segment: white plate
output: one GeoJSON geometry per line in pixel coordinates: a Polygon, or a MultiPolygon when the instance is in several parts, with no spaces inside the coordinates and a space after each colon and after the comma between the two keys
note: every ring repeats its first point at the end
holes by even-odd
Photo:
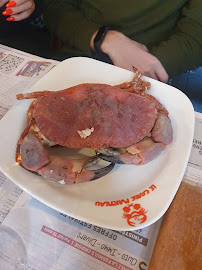
{"type": "MultiPolygon", "coordinates": [[[[168,111],[172,123],[174,134],[173,142],[162,152],[160,156],[148,164],[141,166],[116,165],[112,172],[104,177],[92,182],[70,186],[66,186],[53,183],[46,181],[41,177],[30,173],[18,165],[15,161],[15,152],[17,142],[26,124],[26,112],[32,100],[17,101],[15,105],[10,109],[0,122],[0,132],[1,136],[0,145],[0,168],[4,174],[20,187],[38,200],[63,213],[84,221],[103,227],[116,230],[132,230],[142,228],[151,224],[160,218],[168,208],[175,195],[180,184],[187,164],[191,149],[194,127],[194,112],[193,107],[190,101],[182,92],[175,88],[151,79],[145,78],[152,83],[150,93],[158,98],[168,111]],[[123,218],[124,211],[128,218],[123,218]]],[[[131,80],[133,76],[133,73],[108,64],[87,58],[78,57],[65,60],[59,64],[47,74],[30,89],[29,92],[47,90],[60,90],[77,84],[90,82],[95,83],[106,83],[112,85],[131,80]]]]}

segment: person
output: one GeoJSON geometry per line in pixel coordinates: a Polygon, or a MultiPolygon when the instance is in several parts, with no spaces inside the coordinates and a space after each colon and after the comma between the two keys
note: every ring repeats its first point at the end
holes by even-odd
{"type": "Polygon", "coordinates": [[[43,0],[44,8],[43,16],[45,25],[53,37],[57,37],[61,42],[60,50],[75,54],[81,56],[87,56],[94,57],[94,40],[98,31],[101,27],[105,26],[106,33],[101,33],[101,38],[106,35],[101,43],[100,41],[98,54],[104,61],[113,63],[115,65],[130,70],[134,66],[141,70],[143,74],[152,78],[165,82],[170,78],[181,73],[191,69],[195,69],[201,65],[201,45],[202,41],[201,12],[201,0],[161,0],[149,1],[127,0],[123,1],[119,0],[79,0],[43,0]]]}

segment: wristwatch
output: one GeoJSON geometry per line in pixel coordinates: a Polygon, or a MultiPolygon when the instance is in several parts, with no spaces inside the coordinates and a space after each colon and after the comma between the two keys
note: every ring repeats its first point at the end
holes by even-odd
{"type": "Polygon", "coordinates": [[[94,47],[95,51],[97,54],[101,54],[103,53],[101,49],[101,45],[109,29],[109,27],[107,26],[101,26],[103,27],[99,28],[98,32],[95,37],[94,40],[94,47]]]}

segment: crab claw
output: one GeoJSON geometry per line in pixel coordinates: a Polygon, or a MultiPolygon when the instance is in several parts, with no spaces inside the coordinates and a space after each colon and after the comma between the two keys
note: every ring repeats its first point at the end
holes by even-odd
{"type": "Polygon", "coordinates": [[[92,181],[102,177],[107,174],[114,168],[115,164],[116,163],[110,163],[108,166],[101,168],[97,170],[91,170],[93,171],[90,171],[94,173],[94,177],[90,180],[92,181]]]}
{"type": "Polygon", "coordinates": [[[164,114],[158,113],[158,117],[157,118],[154,126],[152,130],[151,135],[154,141],[156,142],[160,142],[164,144],[164,145],[168,145],[172,142],[173,138],[173,131],[170,119],[164,114]]]}
{"type": "Polygon", "coordinates": [[[107,161],[120,164],[142,165],[151,161],[157,157],[162,151],[164,147],[163,143],[156,143],[150,138],[144,138],[143,140],[134,145],[132,145],[124,149],[124,152],[122,149],[118,149],[118,151],[114,154],[110,156],[110,155],[99,154],[99,157],[107,161]]]}
{"type": "Polygon", "coordinates": [[[108,173],[113,169],[114,165],[113,163],[103,168],[96,170],[87,170],[88,167],[93,165],[98,162],[99,158],[96,156],[84,159],[72,159],[65,157],[49,155],[47,151],[41,142],[35,134],[26,130],[25,130],[24,134],[20,140],[18,146],[18,150],[16,154],[16,159],[19,164],[23,167],[32,172],[36,172],[48,180],[55,181],[60,183],[69,185],[77,183],[81,183],[89,181],[95,180],[102,177],[108,173]]]}
{"type": "Polygon", "coordinates": [[[20,165],[28,170],[33,172],[37,172],[39,168],[49,163],[49,158],[48,153],[40,141],[34,134],[35,133],[28,132],[26,135],[26,129],[24,132],[24,136],[19,140],[16,155],[16,160],[20,165]]]}
{"type": "Polygon", "coordinates": [[[117,156],[118,155],[114,156],[111,156],[105,155],[101,153],[99,155],[100,158],[106,161],[111,162],[118,164],[125,164],[125,163],[122,159],[123,155],[117,156]]]}
{"type": "Polygon", "coordinates": [[[42,176],[48,180],[54,181],[59,183],[68,185],[81,183],[90,181],[95,180],[102,177],[107,174],[113,169],[114,165],[113,163],[103,168],[96,170],[86,170],[86,165],[92,162],[93,161],[97,161],[98,157],[96,156],[89,159],[85,159],[79,160],[75,159],[73,160],[66,157],[50,156],[50,163],[38,170],[38,173],[42,176]]]}

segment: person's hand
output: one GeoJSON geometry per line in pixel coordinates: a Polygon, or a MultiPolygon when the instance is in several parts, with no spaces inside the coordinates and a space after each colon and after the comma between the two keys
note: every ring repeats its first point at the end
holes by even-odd
{"type": "Polygon", "coordinates": [[[1,13],[4,15],[9,15],[11,16],[7,18],[7,21],[20,21],[27,18],[32,14],[35,9],[35,5],[34,0],[14,0],[16,1],[1,0],[0,3],[0,7],[2,7],[5,3],[6,5],[6,10],[1,13]]]}
{"type": "Polygon", "coordinates": [[[168,80],[168,75],[164,68],[160,62],[156,57],[149,53],[146,46],[137,42],[132,40],[121,33],[116,31],[110,30],[107,34],[101,46],[101,50],[108,55],[114,64],[115,65],[128,70],[133,70],[133,66],[139,69],[143,75],[147,76],[151,78],[165,82],[168,80]]]}

